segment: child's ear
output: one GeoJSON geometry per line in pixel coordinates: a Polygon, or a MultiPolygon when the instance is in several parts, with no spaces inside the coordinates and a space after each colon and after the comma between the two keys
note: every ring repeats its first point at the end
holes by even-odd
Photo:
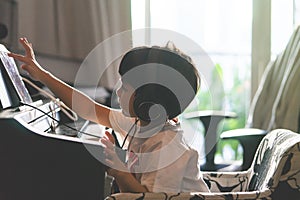
{"type": "Polygon", "coordinates": [[[154,100],[152,99],[150,94],[145,90],[145,86],[142,86],[142,87],[138,89],[138,93],[136,90],[135,95],[133,102],[133,110],[135,114],[140,120],[145,121],[151,121],[149,114],[149,112],[150,108],[156,104],[154,100]]]}

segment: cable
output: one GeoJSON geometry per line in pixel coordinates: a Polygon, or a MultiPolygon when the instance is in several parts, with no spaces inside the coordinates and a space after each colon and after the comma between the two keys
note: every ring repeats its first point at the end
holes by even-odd
{"type": "Polygon", "coordinates": [[[48,97],[56,103],[66,115],[66,116],[70,118],[71,120],[76,121],[78,120],[78,117],[76,113],[63,103],[63,102],[56,98],[52,95],[46,91],[40,88],[33,83],[29,80],[24,77],[22,77],[23,82],[24,81],[40,92],[44,94],[44,95],[48,97]],[[69,114],[72,113],[72,115],[69,114]]]}
{"type": "Polygon", "coordinates": [[[111,133],[115,140],[115,144],[117,147],[122,149],[122,148],[119,142],[116,134],[114,130],[112,129],[111,133]]]}
{"type": "MultiPolygon", "coordinates": [[[[122,150],[128,137],[130,133],[133,129],[135,127],[136,127],[137,124],[139,120],[140,119],[136,119],[135,122],[130,128],[125,137],[121,146],[121,148],[122,150]]],[[[132,140],[133,139],[131,139],[128,146],[129,147],[132,140]]],[[[136,130],[135,130],[133,134],[133,138],[134,137],[136,130]]]]}
{"type": "Polygon", "coordinates": [[[98,138],[102,138],[102,136],[100,136],[92,134],[79,130],[68,125],[64,123],[62,123],[58,120],[44,111],[39,108],[32,105],[26,103],[20,102],[21,105],[28,106],[37,110],[41,112],[47,116],[48,117],[57,122],[61,125],[63,125],[73,130],[78,131],[78,132],[83,134],[86,135],[98,138]]]}

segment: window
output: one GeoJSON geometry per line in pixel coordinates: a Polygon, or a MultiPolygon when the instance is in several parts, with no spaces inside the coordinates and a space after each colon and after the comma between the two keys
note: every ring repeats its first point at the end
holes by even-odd
{"type": "Polygon", "coordinates": [[[295,3],[300,1],[291,0],[272,0],[271,5],[271,51],[272,59],[273,59],[280,53],[284,50],[287,43],[293,31],[296,22],[297,24],[296,19],[300,12],[297,10],[299,9],[299,4],[297,9],[296,5],[298,5],[295,3]]]}

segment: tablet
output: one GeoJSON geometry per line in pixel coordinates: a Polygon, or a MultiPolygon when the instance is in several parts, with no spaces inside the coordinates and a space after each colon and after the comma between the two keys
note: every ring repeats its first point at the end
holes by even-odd
{"type": "Polygon", "coordinates": [[[1,109],[3,109],[13,107],[17,107],[20,105],[20,101],[28,104],[32,103],[32,100],[30,95],[20,75],[16,64],[13,58],[12,58],[7,55],[8,51],[5,46],[0,44],[0,86],[1,92],[0,90],[1,109]]]}

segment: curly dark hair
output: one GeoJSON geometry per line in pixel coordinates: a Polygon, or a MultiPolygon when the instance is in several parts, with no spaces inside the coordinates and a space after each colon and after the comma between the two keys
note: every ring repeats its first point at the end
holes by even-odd
{"type": "Polygon", "coordinates": [[[171,119],[182,113],[184,109],[188,106],[195,96],[200,86],[200,77],[196,68],[191,58],[178,49],[172,42],[168,42],[166,46],[162,47],[156,46],[149,47],[145,46],[133,48],[124,55],[120,63],[119,72],[123,81],[133,86],[135,90],[135,94],[138,99],[134,106],[136,114],[145,115],[143,120],[149,119],[148,113],[152,104],[158,104],[164,107],[167,114],[167,118],[171,119]],[[146,102],[152,102],[142,109],[141,110],[142,105],[146,105],[146,102]]]}

